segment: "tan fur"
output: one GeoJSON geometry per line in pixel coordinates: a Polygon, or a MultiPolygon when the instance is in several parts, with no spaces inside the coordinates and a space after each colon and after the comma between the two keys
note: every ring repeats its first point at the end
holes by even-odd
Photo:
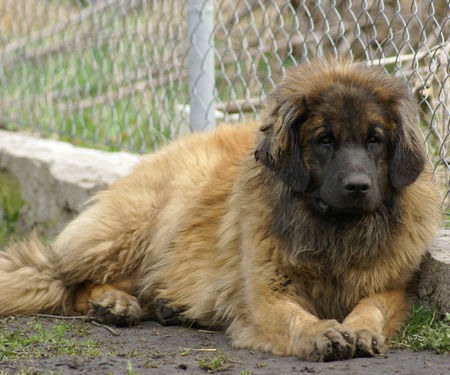
{"type": "MultiPolygon", "coordinates": [[[[84,212],[66,227],[50,247],[45,248],[36,239],[10,246],[0,253],[0,314],[73,311],[96,314],[99,307],[111,308],[110,314],[125,317],[125,322],[132,323],[142,317],[153,317],[160,300],[183,321],[195,320],[204,325],[213,326],[225,325],[234,345],[315,360],[349,358],[355,354],[370,355],[385,351],[384,338],[395,333],[409,310],[405,288],[418,265],[439,221],[438,199],[429,172],[422,173],[416,181],[402,190],[399,199],[402,214],[394,231],[369,218],[343,238],[350,251],[364,260],[352,261],[349,256],[334,262],[333,267],[302,255],[301,250],[289,252],[282,241],[272,234],[271,223],[273,209],[284,187],[282,182],[254,158],[253,154],[261,137],[255,124],[235,126],[222,126],[213,132],[192,135],[144,158],[131,174],[95,196],[84,212]],[[364,232],[364,245],[352,241],[364,232]]],[[[304,208],[299,207],[294,218],[302,233],[298,238],[307,247],[307,237],[319,243],[321,234],[307,217],[304,208]]],[[[288,81],[290,89],[314,92],[317,87],[333,80],[333,74],[322,74],[321,83],[315,72],[309,87],[303,87],[305,80],[288,81]]],[[[345,65],[337,68],[337,74],[356,75],[345,65]]],[[[303,69],[328,71],[332,67],[317,65],[303,69]]],[[[274,103],[269,102],[265,120],[273,113],[274,103]]],[[[278,146],[287,141],[278,133],[278,146]]]]}

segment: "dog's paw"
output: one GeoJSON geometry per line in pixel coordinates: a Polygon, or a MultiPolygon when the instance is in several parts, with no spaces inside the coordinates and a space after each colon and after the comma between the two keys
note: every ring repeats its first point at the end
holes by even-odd
{"type": "Polygon", "coordinates": [[[134,297],[124,292],[117,290],[109,290],[94,300],[90,300],[89,303],[90,308],[88,314],[90,316],[98,320],[107,324],[113,324],[119,326],[129,326],[137,324],[140,320],[143,314],[142,308],[140,306],[138,300],[134,297]]]}
{"type": "Polygon", "coordinates": [[[156,320],[163,325],[167,326],[176,325],[181,325],[182,323],[178,316],[178,312],[169,306],[169,302],[163,299],[158,299],[154,307],[154,315],[156,320]]]}
{"type": "Polygon", "coordinates": [[[362,357],[373,356],[378,354],[382,354],[386,353],[387,349],[386,341],[385,337],[379,334],[374,333],[367,329],[362,329],[355,331],[355,335],[356,351],[355,356],[362,357]]]}
{"type": "Polygon", "coordinates": [[[346,330],[336,320],[320,320],[309,327],[299,336],[299,353],[302,358],[312,361],[327,361],[347,359],[353,357],[355,350],[355,338],[351,332],[346,330]]]}

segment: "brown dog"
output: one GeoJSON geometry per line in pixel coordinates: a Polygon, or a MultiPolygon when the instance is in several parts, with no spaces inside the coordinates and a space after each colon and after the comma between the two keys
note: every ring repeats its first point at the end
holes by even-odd
{"type": "Polygon", "coordinates": [[[145,158],[132,174],[112,185],[110,189],[95,196],[90,206],[59,235],[51,247],[46,248],[35,239],[10,246],[0,254],[0,314],[44,312],[70,312],[89,313],[108,323],[133,324],[144,318],[156,318],[168,323],[179,321],[195,321],[208,326],[226,326],[234,345],[317,361],[349,358],[355,355],[371,355],[385,351],[385,337],[394,334],[409,311],[409,302],[405,290],[440,220],[439,203],[417,131],[416,108],[404,84],[379,70],[356,64],[315,63],[298,68],[287,75],[269,96],[261,126],[224,126],[211,133],[195,134],[145,158]]]}

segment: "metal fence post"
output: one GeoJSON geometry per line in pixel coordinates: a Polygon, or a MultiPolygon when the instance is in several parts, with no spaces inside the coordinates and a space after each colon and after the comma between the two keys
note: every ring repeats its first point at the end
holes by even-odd
{"type": "Polygon", "coordinates": [[[188,13],[189,73],[190,115],[190,126],[191,130],[196,131],[211,129],[215,127],[215,95],[214,97],[215,83],[214,50],[214,38],[213,34],[214,24],[214,0],[188,0],[188,13]]]}

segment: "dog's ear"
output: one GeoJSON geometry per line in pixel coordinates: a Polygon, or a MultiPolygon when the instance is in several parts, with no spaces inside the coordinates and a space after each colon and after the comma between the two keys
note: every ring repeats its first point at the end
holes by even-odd
{"type": "Polygon", "coordinates": [[[391,150],[391,154],[389,168],[389,174],[392,186],[398,191],[415,181],[422,172],[425,166],[426,158],[423,148],[423,144],[414,130],[417,122],[415,105],[408,99],[407,105],[401,106],[399,115],[394,121],[396,124],[391,150]]]}
{"type": "Polygon", "coordinates": [[[304,192],[309,184],[309,174],[303,159],[301,147],[300,130],[303,123],[307,120],[308,116],[306,105],[306,100],[302,98],[291,98],[291,100],[280,104],[276,90],[272,95],[268,97],[268,105],[273,104],[267,111],[260,130],[262,134],[258,145],[255,152],[255,159],[262,162],[266,166],[282,181],[295,192],[304,192]]]}

